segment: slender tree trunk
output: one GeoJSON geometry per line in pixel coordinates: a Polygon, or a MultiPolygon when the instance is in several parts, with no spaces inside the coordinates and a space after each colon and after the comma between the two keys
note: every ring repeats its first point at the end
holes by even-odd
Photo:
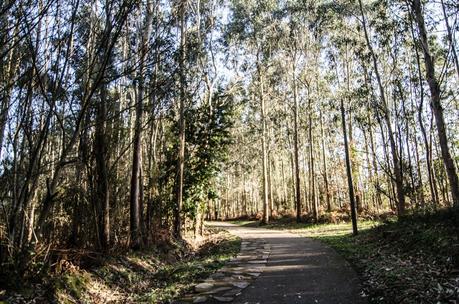
{"type": "Polygon", "coordinates": [[[386,123],[388,130],[388,134],[394,170],[396,188],[397,202],[397,209],[399,217],[405,215],[405,196],[404,191],[403,178],[400,159],[398,154],[390,117],[390,114],[382,81],[379,71],[377,59],[372,46],[370,40],[367,28],[365,15],[363,9],[362,0],[359,0],[359,5],[362,18],[362,22],[364,31],[365,39],[372,58],[374,70],[378,85],[383,108],[383,117],[386,123]]]}
{"type": "Polygon", "coordinates": [[[379,207],[382,207],[381,188],[379,176],[378,171],[378,165],[376,157],[375,145],[372,126],[370,118],[369,119],[369,133],[370,147],[372,155],[372,161],[374,173],[374,184],[376,192],[376,199],[379,207]]]}
{"type": "Polygon", "coordinates": [[[297,94],[296,71],[296,62],[295,64],[296,57],[293,60],[293,83],[294,113],[294,152],[295,174],[295,181],[294,179],[295,186],[295,195],[296,217],[296,221],[299,222],[301,221],[301,191],[300,186],[299,153],[299,143],[298,128],[299,130],[298,123],[298,101],[297,94]]]}
{"type": "Polygon", "coordinates": [[[456,71],[458,78],[458,82],[459,80],[459,62],[454,39],[455,41],[454,35],[448,20],[448,16],[446,11],[446,7],[444,3],[444,0],[441,0],[442,10],[445,22],[445,24],[447,31],[447,35],[448,41],[450,45],[454,63],[455,65],[456,71]]]}
{"type": "Polygon", "coordinates": [[[376,201],[376,197],[371,188],[374,182],[374,178],[372,169],[372,165],[370,161],[370,153],[369,149],[370,143],[369,145],[367,131],[365,128],[362,129],[364,140],[365,157],[368,175],[368,181],[366,184],[366,188],[371,191],[368,191],[374,208],[378,208],[376,201]]]}
{"type": "MultiPolygon", "coordinates": [[[[412,153],[410,145],[410,129],[409,118],[408,114],[406,110],[406,103],[405,96],[401,82],[398,79],[397,83],[400,95],[401,102],[402,106],[402,111],[405,121],[405,139],[408,163],[410,179],[412,189],[416,189],[416,186],[412,162],[412,157],[411,153],[412,153]]],[[[400,156],[403,152],[403,142],[401,128],[401,123],[396,122],[399,128],[399,136],[400,156]]],[[[414,202],[417,206],[418,203],[416,193],[414,193],[414,202]]]]}
{"type": "Polygon", "coordinates": [[[179,64],[180,88],[179,122],[179,145],[177,169],[176,192],[176,204],[174,218],[174,234],[176,238],[180,239],[182,238],[181,225],[181,213],[183,197],[184,161],[185,163],[185,116],[186,82],[185,71],[186,49],[185,51],[186,43],[185,15],[186,13],[186,0],[183,0],[180,5],[180,58],[179,64]]]}
{"type": "Polygon", "coordinates": [[[266,139],[267,141],[266,134],[266,114],[265,110],[264,87],[264,83],[261,68],[258,62],[258,66],[260,93],[261,114],[262,132],[262,154],[263,186],[263,216],[262,223],[267,224],[269,221],[269,210],[268,189],[267,163],[267,146],[266,139]]]}
{"type": "MultiPolygon", "coordinates": [[[[422,164],[420,159],[419,146],[417,135],[415,130],[413,136],[414,144],[414,148],[416,167],[416,171],[418,178],[418,183],[416,186],[417,192],[419,196],[420,202],[420,208],[423,209],[425,208],[425,203],[424,184],[421,170],[422,164]]],[[[411,100],[415,100],[417,96],[416,92],[414,88],[414,73],[410,67],[409,71],[410,79],[409,85],[410,89],[410,96],[411,100]]],[[[413,101],[411,108],[412,113],[417,113],[416,106],[413,101]]],[[[419,60],[419,54],[415,45],[416,51],[416,56],[418,62],[419,60]]],[[[413,123],[415,126],[415,118],[413,118],[413,123]]],[[[412,23],[410,19],[411,27],[412,31],[412,23]]],[[[421,77],[422,79],[422,74],[419,74],[421,77]]]]}
{"type": "Polygon", "coordinates": [[[311,188],[310,190],[311,194],[311,202],[313,213],[313,217],[316,222],[318,221],[319,217],[318,207],[316,198],[315,183],[315,164],[313,144],[312,125],[312,109],[311,98],[308,96],[309,103],[308,108],[308,116],[309,126],[308,130],[309,136],[309,144],[310,162],[310,166],[311,188]]]}
{"type": "MultiPolygon", "coordinates": [[[[5,30],[1,32],[0,41],[0,54],[5,54],[4,58],[0,58],[0,101],[1,99],[0,108],[0,163],[2,159],[3,145],[5,136],[5,132],[8,119],[12,86],[19,62],[18,60],[13,60],[13,56],[17,49],[12,47],[17,43],[19,27],[20,22],[17,22],[13,34],[13,38],[9,37],[7,31],[5,30]],[[8,50],[9,46],[12,48],[8,50]]],[[[11,25],[7,17],[6,13],[0,17],[0,27],[7,30],[11,25]]],[[[9,1],[6,1],[5,7],[9,5],[9,1]]]]}
{"type": "Polygon", "coordinates": [[[440,85],[435,74],[435,64],[430,52],[425,24],[420,0],[412,0],[412,9],[418,27],[422,49],[424,54],[424,61],[426,69],[426,77],[431,93],[431,104],[436,123],[437,130],[443,162],[447,173],[453,202],[455,207],[459,209],[459,182],[456,168],[449,149],[448,144],[447,134],[442,105],[441,104],[441,92],[440,85]]]}
{"type": "Polygon", "coordinates": [[[98,233],[99,231],[98,241],[99,245],[102,250],[108,250],[110,241],[110,215],[109,213],[110,207],[108,174],[107,164],[108,160],[108,145],[107,143],[108,135],[106,131],[107,109],[106,103],[107,105],[106,91],[104,86],[102,86],[100,94],[100,100],[97,104],[96,125],[94,145],[95,158],[96,162],[96,188],[95,205],[97,213],[98,233]]]}
{"type": "Polygon", "coordinates": [[[350,161],[349,148],[347,136],[346,125],[345,112],[343,100],[341,98],[340,102],[341,116],[342,120],[342,124],[344,143],[345,152],[346,168],[347,177],[350,202],[351,214],[353,233],[355,236],[358,233],[357,222],[356,208],[354,190],[352,178],[352,169],[350,161]]]}
{"type": "MultiPolygon", "coordinates": [[[[418,83],[420,91],[419,95],[419,99],[420,99],[417,111],[417,118],[420,128],[425,148],[425,152],[427,168],[429,187],[431,195],[431,199],[434,205],[436,206],[438,202],[438,195],[436,191],[435,180],[433,173],[432,166],[432,162],[429,143],[427,133],[422,115],[424,106],[424,90],[422,72],[420,57],[417,45],[414,46],[415,55],[417,66],[418,79],[419,83],[418,83]]],[[[414,27],[412,20],[410,17],[410,23],[412,39],[415,40],[414,27]]]]}
{"type": "Polygon", "coordinates": [[[147,48],[150,37],[152,27],[153,11],[153,0],[148,0],[146,4],[146,14],[144,28],[141,37],[140,49],[139,52],[140,54],[138,78],[138,85],[136,105],[136,115],[134,135],[134,141],[132,167],[130,199],[130,231],[131,235],[130,244],[131,248],[137,249],[141,246],[142,222],[142,210],[143,192],[141,155],[142,151],[142,132],[143,104],[145,87],[144,67],[147,54],[147,48]]]}
{"type": "Polygon", "coordinates": [[[321,135],[322,151],[323,161],[324,179],[324,183],[326,199],[327,209],[328,212],[331,212],[331,204],[329,188],[328,174],[327,165],[327,160],[325,150],[325,139],[323,123],[323,119],[322,112],[320,112],[320,121],[321,135]]]}
{"type": "Polygon", "coordinates": [[[270,217],[272,217],[274,208],[273,186],[272,183],[273,183],[272,178],[273,180],[272,173],[272,158],[271,153],[268,153],[268,159],[267,157],[268,163],[268,187],[269,201],[270,217]]]}

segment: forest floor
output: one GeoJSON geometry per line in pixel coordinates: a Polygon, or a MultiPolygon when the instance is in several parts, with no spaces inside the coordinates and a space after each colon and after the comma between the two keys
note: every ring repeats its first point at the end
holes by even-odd
{"type": "MultiPolygon", "coordinates": [[[[359,233],[356,237],[351,234],[352,229],[350,223],[329,224],[319,224],[297,223],[291,218],[280,218],[263,227],[277,230],[282,229],[318,240],[330,246],[351,263],[359,275],[362,282],[364,293],[370,303],[459,303],[459,215],[448,211],[443,211],[438,213],[421,216],[409,216],[398,221],[389,218],[384,221],[365,221],[359,222],[359,233]]],[[[250,227],[259,226],[258,222],[236,221],[237,224],[250,227]]]]}
{"type": "MultiPolygon", "coordinates": [[[[147,251],[121,253],[93,261],[91,266],[79,266],[69,261],[60,261],[61,267],[53,266],[54,270],[43,276],[14,288],[7,288],[4,283],[0,284],[0,304],[7,303],[149,303],[167,303],[189,291],[197,281],[207,277],[221,267],[239,252],[241,240],[221,229],[213,228],[205,232],[204,237],[200,239],[199,244],[188,245],[171,244],[147,251]]],[[[0,278],[5,283],[9,278],[0,278]]]]}

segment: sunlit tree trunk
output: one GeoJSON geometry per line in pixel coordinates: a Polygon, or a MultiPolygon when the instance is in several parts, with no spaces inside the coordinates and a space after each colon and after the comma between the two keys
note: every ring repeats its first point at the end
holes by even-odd
{"type": "Polygon", "coordinates": [[[424,19],[422,12],[421,0],[412,0],[412,9],[417,25],[419,32],[419,37],[424,55],[424,61],[426,69],[426,77],[431,93],[431,105],[433,113],[435,117],[438,137],[443,161],[448,177],[453,202],[455,207],[459,208],[459,182],[455,165],[448,146],[447,132],[444,117],[443,108],[441,104],[440,85],[435,74],[435,65],[433,57],[431,56],[424,19]]]}
{"type": "Polygon", "coordinates": [[[314,220],[317,222],[319,218],[318,203],[317,205],[315,186],[315,162],[314,151],[313,146],[314,146],[312,130],[313,130],[312,119],[312,99],[309,95],[308,98],[309,102],[308,107],[308,125],[309,123],[308,130],[309,143],[310,163],[310,168],[311,186],[310,190],[311,196],[311,202],[314,220]]]}
{"type": "Polygon", "coordinates": [[[259,81],[260,99],[261,115],[262,133],[261,137],[262,145],[262,179],[263,187],[262,185],[263,197],[263,215],[262,222],[266,225],[269,221],[269,204],[268,193],[267,158],[267,142],[266,117],[265,101],[264,90],[264,81],[259,60],[257,57],[257,65],[259,81]]]}
{"type": "Polygon", "coordinates": [[[298,119],[298,103],[297,92],[296,69],[296,52],[293,57],[293,77],[292,81],[293,85],[293,91],[294,107],[293,105],[294,115],[294,152],[295,174],[295,181],[294,179],[295,187],[295,198],[296,214],[296,218],[297,222],[301,222],[301,198],[300,181],[299,158],[299,152],[298,119]]]}

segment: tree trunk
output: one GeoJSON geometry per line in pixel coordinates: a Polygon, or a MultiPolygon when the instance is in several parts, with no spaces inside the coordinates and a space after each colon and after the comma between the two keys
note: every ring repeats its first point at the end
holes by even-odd
{"type": "Polygon", "coordinates": [[[308,130],[309,138],[309,142],[310,164],[310,169],[311,187],[310,191],[311,195],[311,202],[314,220],[317,222],[319,218],[318,206],[317,204],[315,186],[315,167],[314,169],[315,164],[313,144],[313,140],[312,129],[313,129],[312,122],[312,110],[311,99],[308,95],[309,104],[308,105],[308,122],[309,126],[308,130]]]}
{"type": "Polygon", "coordinates": [[[453,202],[455,207],[459,209],[459,182],[455,165],[450,152],[448,145],[447,133],[445,123],[442,105],[441,106],[440,85],[435,74],[435,64],[430,52],[425,24],[420,0],[412,0],[412,10],[417,23],[422,48],[424,55],[424,61],[426,69],[426,77],[431,93],[431,104],[436,123],[437,130],[443,162],[447,173],[453,202]]]}
{"type": "Polygon", "coordinates": [[[267,163],[267,159],[266,126],[266,114],[265,110],[264,87],[264,83],[260,65],[259,61],[258,63],[259,82],[260,96],[261,116],[262,132],[262,168],[263,174],[262,178],[263,184],[263,214],[262,223],[266,225],[269,221],[269,211],[268,188],[267,163]]]}
{"type": "Polygon", "coordinates": [[[296,71],[296,66],[295,62],[296,58],[294,58],[293,69],[293,83],[294,113],[294,148],[295,178],[294,182],[295,184],[295,196],[296,216],[296,220],[298,223],[301,222],[301,190],[300,186],[299,153],[298,118],[298,101],[297,94],[296,71]]]}
{"type": "Polygon", "coordinates": [[[454,39],[455,41],[454,35],[448,20],[448,16],[446,11],[446,7],[444,3],[444,0],[441,0],[442,10],[445,22],[445,24],[447,31],[447,35],[448,41],[450,45],[454,63],[455,63],[456,72],[458,77],[458,82],[459,80],[459,62],[454,39]]]}
{"type": "Polygon", "coordinates": [[[390,115],[383,84],[379,71],[376,55],[371,44],[367,28],[365,15],[363,9],[362,0],[359,0],[359,5],[362,18],[362,23],[364,31],[365,38],[370,54],[372,58],[374,70],[378,85],[383,109],[383,117],[386,123],[388,130],[388,134],[394,170],[396,188],[397,202],[397,209],[399,217],[405,215],[405,199],[403,181],[403,177],[401,167],[400,159],[398,154],[390,117],[390,115]]]}
{"type": "Polygon", "coordinates": [[[146,4],[146,14],[144,28],[141,38],[140,50],[139,51],[140,54],[138,78],[138,88],[136,104],[136,115],[134,137],[131,183],[130,198],[130,231],[131,235],[130,244],[131,248],[137,249],[141,246],[142,217],[142,206],[143,197],[141,197],[143,185],[142,180],[141,173],[142,134],[143,103],[145,87],[144,67],[147,54],[147,48],[151,33],[153,14],[153,0],[149,0],[146,4]]]}
{"type": "Polygon", "coordinates": [[[325,140],[323,122],[322,112],[320,112],[320,121],[322,150],[324,177],[324,183],[326,199],[327,208],[327,212],[331,212],[331,204],[329,188],[328,174],[327,165],[327,160],[325,150],[325,140]]]}
{"type": "Polygon", "coordinates": [[[357,224],[356,207],[354,191],[353,183],[352,178],[352,169],[350,161],[349,148],[347,136],[346,125],[345,112],[343,100],[341,98],[340,104],[342,123],[343,134],[344,142],[345,153],[346,169],[348,184],[349,195],[351,212],[352,225],[353,229],[353,235],[357,235],[358,231],[357,224]]]}
{"type": "Polygon", "coordinates": [[[109,212],[110,208],[109,197],[109,188],[107,164],[108,158],[108,149],[107,140],[108,136],[106,131],[107,109],[107,103],[105,86],[100,89],[100,100],[97,104],[96,113],[96,123],[94,145],[94,151],[96,163],[96,191],[95,202],[94,202],[97,213],[98,234],[98,244],[103,251],[108,250],[110,239],[110,217],[109,212]]]}
{"type": "Polygon", "coordinates": [[[179,239],[182,239],[181,224],[181,213],[183,197],[184,161],[185,163],[185,114],[186,84],[185,69],[186,49],[185,51],[186,43],[186,38],[185,34],[186,32],[185,25],[186,1],[183,0],[180,5],[180,55],[179,66],[180,88],[179,122],[179,147],[177,163],[176,192],[176,203],[174,215],[174,236],[179,239]]]}

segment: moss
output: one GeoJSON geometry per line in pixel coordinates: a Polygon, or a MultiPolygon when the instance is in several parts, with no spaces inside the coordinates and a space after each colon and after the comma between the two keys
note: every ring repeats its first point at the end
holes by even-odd
{"type": "Polygon", "coordinates": [[[83,296],[85,291],[87,290],[87,286],[90,281],[90,280],[89,276],[83,273],[75,273],[71,274],[67,274],[62,277],[62,281],[64,289],[70,293],[70,295],[77,299],[82,299],[83,296]]]}

